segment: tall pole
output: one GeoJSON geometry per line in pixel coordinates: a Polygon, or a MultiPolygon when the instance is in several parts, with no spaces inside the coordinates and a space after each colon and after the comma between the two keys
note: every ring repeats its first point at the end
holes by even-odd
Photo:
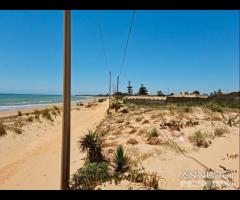
{"type": "Polygon", "coordinates": [[[117,76],[117,104],[118,102],[118,98],[119,86],[119,76],[117,76]]]}
{"type": "Polygon", "coordinates": [[[108,115],[110,111],[110,103],[111,89],[111,70],[109,73],[109,104],[108,115]]]}
{"type": "Polygon", "coordinates": [[[61,166],[61,190],[65,190],[69,188],[70,166],[70,122],[71,102],[71,39],[70,35],[71,33],[70,28],[71,30],[70,22],[71,24],[70,14],[71,16],[70,10],[65,10],[64,13],[64,75],[63,96],[63,115],[62,136],[62,145],[61,166]]]}

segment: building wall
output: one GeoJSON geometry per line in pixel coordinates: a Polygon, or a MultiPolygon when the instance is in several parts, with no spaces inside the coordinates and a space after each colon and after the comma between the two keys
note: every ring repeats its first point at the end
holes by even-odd
{"type": "Polygon", "coordinates": [[[128,103],[143,104],[159,104],[161,105],[166,104],[166,100],[156,100],[152,99],[154,100],[150,99],[123,99],[123,103],[128,103]]]}
{"type": "Polygon", "coordinates": [[[169,103],[178,103],[195,102],[204,102],[208,100],[208,98],[190,97],[171,97],[171,96],[164,99],[148,99],[136,98],[132,99],[124,98],[123,101],[124,103],[128,103],[143,104],[154,104],[163,105],[169,103]]]}
{"type": "Polygon", "coordinates": [[[174,103],[189,102],[203,102],[207,101],[207,98],[191,97],[167,97],[167,103],[174,103]]]}

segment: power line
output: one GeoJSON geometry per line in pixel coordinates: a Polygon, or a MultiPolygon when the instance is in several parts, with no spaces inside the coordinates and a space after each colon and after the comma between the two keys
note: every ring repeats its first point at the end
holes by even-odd
{"type": "Polygon", "coordinates": [[[97,22],[100,35],[100,39],[102,46],[104,56],[105,62],[105,66],[106,64],[107,69],[109,69],[108,60],[106,49],[105,43],[104,40],[104,35],[103,30],[100,19],[99,15],[96,11],[96,18],[97,22]]]}
{"type": "Polygon", "coordinates": [[[126,44],[124,49],[124,53],[122,59],[120,67],[120,70],[119,77],[121,74],[124,63],[126,55],[128,45],[130,36],[132,31],[133,25],[135,14],[135,10],[133,10],[131,21],[130,25],[127,39],[126,44]]]}

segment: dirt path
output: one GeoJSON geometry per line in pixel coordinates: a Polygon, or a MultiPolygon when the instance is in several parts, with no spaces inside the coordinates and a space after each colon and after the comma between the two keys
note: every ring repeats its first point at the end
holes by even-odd
{"type": "MultiPolygon", "coordinates": [[[[61,123],[61,117],[52,125],[46,126],[45,128],[35,129],[31,129],[24,135],[15,137],[22,137],[20,142],[16,142],[14,137],[11,145],[4,149],[0,149],[0,189],[60,189],[60,181],[61,135],[62,126],[61,123]]],[[[71,134],[71,173],[75,172],[78,167],[82,164],[84,155],[80,154],[77,144],[80,136],[86,133],[88,129],[94,128],[102,119],[106,112],[107,106],[107,102],[104,102],[93,108],[84,109],[79,111],[75,110],[72,111],[71,134]]],[[[2,138],[0,139],[11,140],[8,138],[2,138]]]]}

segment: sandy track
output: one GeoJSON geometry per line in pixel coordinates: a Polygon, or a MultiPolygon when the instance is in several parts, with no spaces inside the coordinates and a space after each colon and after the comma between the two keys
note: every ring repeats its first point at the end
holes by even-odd
{"type": "MultiPolygon", "coordinates": [[[[14,137],[21,137],[21,140],[14,138],[2,138],[0,145],[4,147],[3,142],[9,142],[6,148],[0,148],[0,189],[60,189],[60,183],[61,133],[62,128],[61,121],[61,116],[59,119],[55,121],[53,125],[47,125],[43,128],[33,129],[30,128],[25,135],[14,137]],[[3,141],[3,139],[7,141],[3,141]]],[[[71,136],[71,173],[75,172],[83,162],[84,155],[80,153],[77,144],[80,136],[85,134],[87,130],[95,127],[102,119],[105,115],[108,103],[104,102],[98,105],[97,107],[85,109],[79,111],[75,110],[72,111],[71,136]]]]}

